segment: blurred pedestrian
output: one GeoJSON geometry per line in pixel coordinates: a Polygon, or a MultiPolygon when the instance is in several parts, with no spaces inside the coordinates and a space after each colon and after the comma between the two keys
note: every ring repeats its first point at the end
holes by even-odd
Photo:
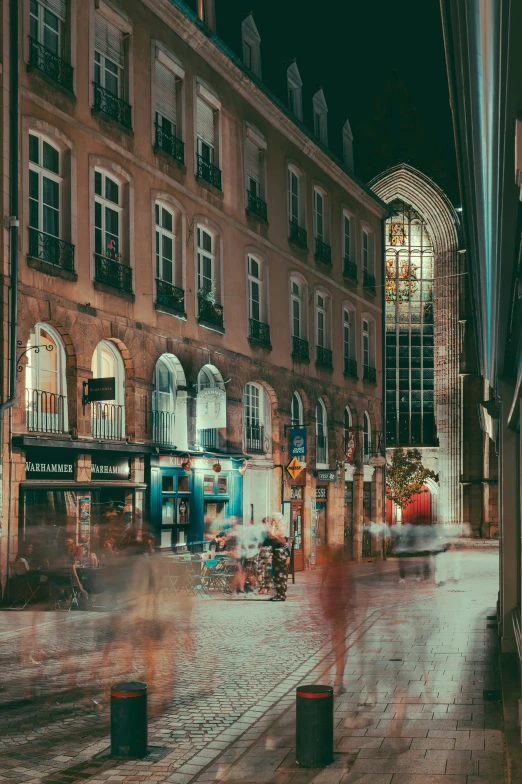
{"type": "Polygon", "coordinates": [[[355,605],[353,591],[350,584],[348,562],[346,548],[342,545],[337,546],[328,546],[326,561],[322,571],[321,585],[319,594],[322,612],[331,627],[332,650],[335,656],[335,673],[334,688],[340,693],[344,693],[344,673],[347,656],[347,646],[346,642],[347,630],[353,615],[353,609],[355,605]]]}
{"type": "Polygon", "coordinates": [[[288,568],[290,561],[290,555],[285,534],[285,521],[283,517],[280,513],[274,513],[271,517],[271,524],[269,536],[270,543],[272,550],[272,562],[274,587],[276,592],[275,596],[270,599],[270,601],[286,601],[288,577],[288,568]]]}
{"type": "Polygon", "coordinates": [[[262,525],[264,533],[261,543],[258,560],[258,575],[259,589],[258,594],[263,595],[265,592],[270,595],[271,587],[272,565],[272,546],[270,541],[269,532],[270,522],[268,518],[263,518],[262,525]]]}

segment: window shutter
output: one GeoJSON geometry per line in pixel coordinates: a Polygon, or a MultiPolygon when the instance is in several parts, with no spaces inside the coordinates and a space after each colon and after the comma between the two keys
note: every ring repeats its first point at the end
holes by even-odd
{"type": "Polygon", "coordinates": [[[66,22],[66,0],[41,0],[43,6],[47,8],[51,12],[57,16],[63,21],[66,22]]]}
{"type": "Polygon", "coordinates": [[[260,151],[259,149],[253,140],[247,137],[246,142],[246,162],[247,176],[260,184],[261,180],[261,174],[260,151]]]}
{"type": "Polygon", "coordinates": [[[210,146],[214,148],[214,112],[213,108],[198,96],[197,99],[197,136],[210,146]]]}
{"type": "Polygon", "coordinates": [[[109,59],[120,67],[124,68],[124,43],[123,32],[118,28],[99,14],[95,14],[95,49],[101,54],[109,59]]]}
{"type": "Polygon", "coordinates": [[[169,120],[175,125],[176,123],[176,77],[173,72],[156,59],[155,64],[156,110],[160,115],[169,120]]]}

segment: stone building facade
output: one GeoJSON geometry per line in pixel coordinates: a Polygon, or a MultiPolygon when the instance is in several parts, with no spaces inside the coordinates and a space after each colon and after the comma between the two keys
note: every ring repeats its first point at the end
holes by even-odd
{"type": "MultiPolygon", "coordinates": [[[[446,196],[435,183],[413,167],[403,164],[385,171],[370,183],[372,188],[390,207],[392,214],[386,221],[385,233],[386,305],[386,442],[388,453],[396,446],[419,448],[424,466],[434,471],[436,478],[428,481],[426,488],[402,513],[409,522],[436,523],[455,527],[464,523],[474,537],[491,538],[497,534],[496,504],[497,490],[495,453],[480,427],[477,405],[488,396],[479,371],[471,311],[468,258],[462,242],[459,215],[446,196]]],[[[396,520],[397,510],[389,509],[389,517],[396,520]]]]}
{"type": "MultiPolygon", "coordinates": [[[[197,4],[202,18],[177,1],[38,0],[24,3],[19,22],[19,271],[17,335],[21,359],[4,354],[4,400],[9,363],[19,363],[15,404],[3,419],[2,576],[20,545],[43,528],[53,537],[66,530],[79,539],[110,516],[150,527],[160,547],[199,547],[232,518],[257,521],[281,505],[295,540],[297,568],[320,563],[325,543],[350,541],[356,560],[363,555],[363,520],[383,517],[383,470],[367,464],[382,431],[382,223],[388,208],[352,174],[351,139],[346,138],[346,162],[338,161],[328,150],[324,96],[313,104],[319,116],[315,136],[302,125],[299,111],[300,91],[295,64],[289,74],[289,107],[276,100],[260,81],[259,51],[251,20],[244,27],[247,42],[241,62],[215,35],[211,3],[197,4]],[[306,467],[294,482],[288,474],[290,426],[306,430],[306,467]],[[345,445],[351,436],[356,444],[355,459],[345,460],[345,445]]],[[[9,238],[6,230],[2,264],[4,335],[9,334],[9,238]]],[[[4,106],[9,102],[9,14],[3,4],[4,106]]],[[[4,216],[10,212],[6,199],[14,184],[3,169],[4,216]]]]}

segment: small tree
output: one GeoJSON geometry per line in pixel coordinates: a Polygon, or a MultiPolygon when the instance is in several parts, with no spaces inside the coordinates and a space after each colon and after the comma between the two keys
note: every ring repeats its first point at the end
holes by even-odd
{"type": "Polygon", "coordinates": [[[387,488],[387,497],[403,510],[414,496],[421,491],[425,483],[426,479],[435,477],[434,471],[423,467],[421,454],[418,449],[404,449],[400,447],[393,450],[391,461],[387,466],[386,478],[387,488]]]}

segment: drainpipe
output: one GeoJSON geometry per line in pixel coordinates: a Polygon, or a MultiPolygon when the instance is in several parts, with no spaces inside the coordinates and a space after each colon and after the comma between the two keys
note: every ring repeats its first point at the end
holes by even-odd
{"type": "MultiPolygon", "coordinates": [[[[10,38],[9,67],[9,108],[10,162],[9,166],[10,200],[9,235],[10,263],[9,329],[8,368],[8,399],[0,405],[0,432],[3,438],[4,412],[13,407],[16,399],[17,355],[17,302],[18,280],[18,235],[19,221],[18,168],[19,146],[18,126],[19,104],[18,66],[19,52],[19,17],[18,0],[10,0],[9,11],[10,38]]],[[[9,576],[9,563],[11,528],[11,512],[8,517],[7,554],[7,579],[9,576]]],[[[12,418],[9,416],[9,446],[11,455],[12,418]]],[[[0,469],[3,469],[3,451],[0,449],[0,469]]],[[[3,481],[3,470],[0,470],[0,482],[3,481]]],[[[2,513],[2,508],[0,508],[0,520],[2,513]]],[[[9,502],[9,509],[13,508],[9,502]]]]}

